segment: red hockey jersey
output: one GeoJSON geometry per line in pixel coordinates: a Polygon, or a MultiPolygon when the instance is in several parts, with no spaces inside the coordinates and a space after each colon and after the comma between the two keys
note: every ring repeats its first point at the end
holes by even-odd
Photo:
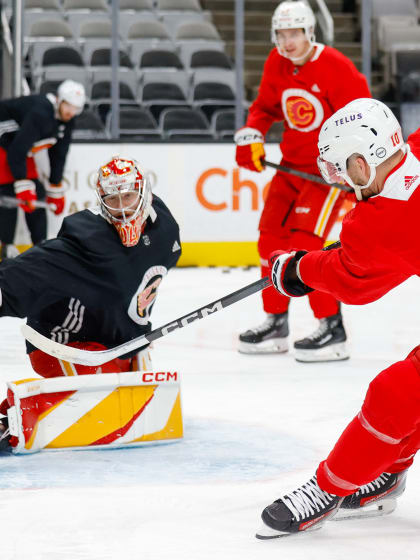
{"type": "Polygon", "coordinates": [[[257,98],[250,108],[246,126],[258,129],[265,135],[274,121],[284,121],[284,134],[280,145],[284,161],[303,171],[319,174],[316,162],[318,154],[317,145],[320,128],[323,122],[339,109],[354,99],[371,97],[365,77],[359,72],[350,60],[334,48],[317,43],[315,51],[311,59],[302,66],[296,66],[288,59],[280,55],[276,49],[272,50],[266,61],[257,98]]]}
{"type": "Polygon", "coordinates": [[[303,282],[316,289],[330,293],[342,302],[350,304],[365,304],[376,300],[411,276],[420,274],[420,253],[419,249],[420,229],[420,129],[408,138],[409,150],[402,160],[388,175],[381,193],[357,204],[344,218],[340,237],[342,248],[329,251],[313,251],[304,256],[299,263],[299,271],[303,282]]]}

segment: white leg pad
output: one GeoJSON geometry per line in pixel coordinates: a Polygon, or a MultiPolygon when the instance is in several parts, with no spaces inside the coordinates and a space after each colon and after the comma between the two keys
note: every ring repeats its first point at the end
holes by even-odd
{"type": "Polygon", "coordinates": [[[9,426],[12,437],[10,442],[14,453],[31,453],[44,449],[122,447],[141,445],[147,442],[183,438],[183,429],[180,390],[180,378],[178,372],[137,371],[112,374],[88,375],[8,382],[8,399],[11,406],[8,411],[9,426]]]}

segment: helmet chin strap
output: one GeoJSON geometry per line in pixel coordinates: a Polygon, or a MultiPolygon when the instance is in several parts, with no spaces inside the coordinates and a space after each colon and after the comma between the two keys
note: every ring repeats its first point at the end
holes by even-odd
{"type": "Polygon", "coordinates": [[[293,62],[298,62],[306,58],[307,56],[311,51],[314,45],[310,41],[310,43],[307,50],[306,50],[304,54],[299,57],[291,57],[286,54],[279,46],[278,48],[279,54],[284,57],[287,58],[293,62]]]}
{"type": "Polygon", "coordinates": [[[354,189],[356,197],[358,201],[362,201],[363,200],[362,191],[370,186],[374,180],[376,176],[376,167],[371,165],[369,165],[370,171],[370,176],[368,181],[366,185],[360,186],[362,185],[356,185],[346,173],[345,178],[345,179],[348,184],[354,189]]]}

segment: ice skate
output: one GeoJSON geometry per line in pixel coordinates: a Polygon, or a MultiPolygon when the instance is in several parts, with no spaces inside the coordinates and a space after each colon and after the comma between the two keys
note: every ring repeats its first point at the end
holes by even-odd
{"type": "Polygon", "coordinates": [[[284,496],[265,508],[262,513],[263,525],[256,533],[256,537],[260,539],[268,539],[280,537],[321,528],[325,521],[335,515],[343,499],[343,498],[325,492],[317,485],[316,475],[305,484],[296,490],[284,496]]]}
{"type": "Polygon", "coordinates": [[[348,359],[349,355],[347,351],[346,344],[347,336],[342,321],[341,313],[321,319],[318,329],[310,335],[294,343],[295,355],[296,360],[302,362],[311,362],[338,361],[348,359]]]}
{"type": "Polygon", "coordinates": [[[288,319],[288,312],[281,314],[268,314],[266,320],[260,325],[246,331],[239,336],[239,352],[249,354],[282,353],[288,351],[288,342],[287,338],[289,334],[288,319]]]}
{"type": "Polygon", "coordinates": [[[395,509],[397,504],[397,498],[404,492],[406,484],[407,470],[397,473],[383,473],[376,479],[370,483],[364,485],[356,492],[345,497],[335,518],[337,520],[342,520],[354,518],[376,517],[392,513],[395,509]]]}

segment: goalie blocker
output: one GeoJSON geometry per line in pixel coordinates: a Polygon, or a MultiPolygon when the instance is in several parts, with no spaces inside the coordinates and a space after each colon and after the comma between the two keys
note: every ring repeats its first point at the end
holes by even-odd
{"type": "Polygon", "coordinates": [[[179,373],[175,372],[136,371],[101,375],[86,375],[45,379],[28,379],[8,383],[7,399],[9,406],[7,412],[10,434],[10,445],[13,452],[23,454],[36,452],[43,449],[112,448],[134,446],[161,440],[172,440],[182,438],[183,432],[179,373]]]}

